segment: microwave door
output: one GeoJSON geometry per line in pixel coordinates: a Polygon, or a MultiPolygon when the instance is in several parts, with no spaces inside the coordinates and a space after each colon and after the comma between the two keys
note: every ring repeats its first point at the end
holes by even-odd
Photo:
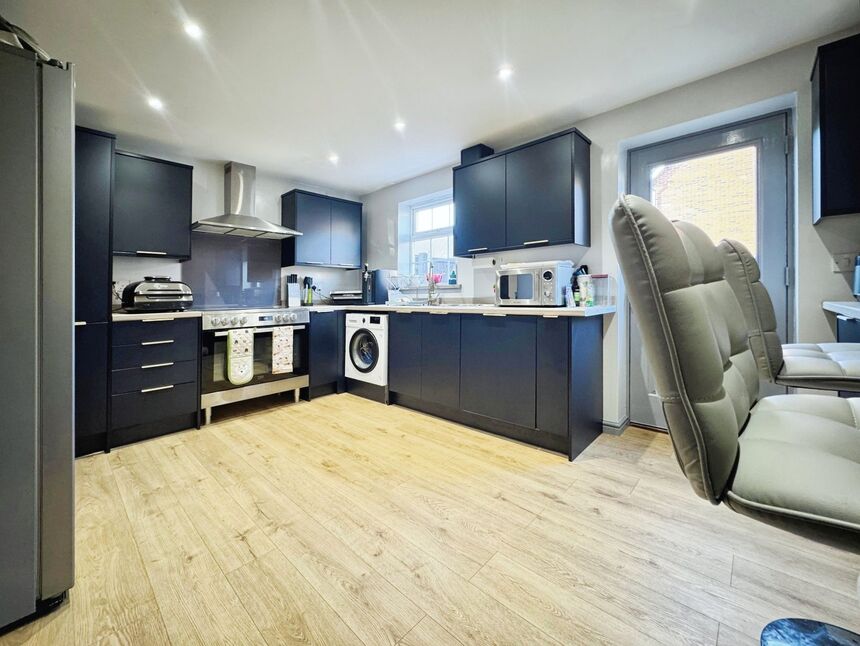
{"type": "Polygon", "coordinates": [[[537,288],[537,273],[531,270],[520,270],[516,271],[508,271],[499,275],[499,299],[501,303],[512,305],[533,305],[537,303],[536,298],[537,288]]]}

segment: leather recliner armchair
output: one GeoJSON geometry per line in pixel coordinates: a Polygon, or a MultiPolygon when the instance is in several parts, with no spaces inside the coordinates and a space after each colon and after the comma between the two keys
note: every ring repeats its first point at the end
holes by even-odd
{"type": "Polygon", "coordinates": [[[718,249],[723,259],[725,277],[733,289],[743,312],[748,330],[750,346],[762,378],[782,386],[831,390],[860,391],[860,343],[782,344],[776,332],[776,317],[771,299],[760,279],[760,269],[755,258],[742,243],[727,239],[720,242],[718,249]]]}
{"type": "Polygon", "coordinates": [[[636,196],[621,196],[611,214],[612,233],[628,297],[640,325],[645,350],[652,369],[677,461],[696,494],[715,504],[724,503],[733,510],[772,525],[856,552],[860,551],[860,411],[860,400],[813,394],[779,395],[759,399],[759,375],[742,309],[726,277],[721,254],[704,232],[688,222],[670,222],[655,206],[636,196]]]}

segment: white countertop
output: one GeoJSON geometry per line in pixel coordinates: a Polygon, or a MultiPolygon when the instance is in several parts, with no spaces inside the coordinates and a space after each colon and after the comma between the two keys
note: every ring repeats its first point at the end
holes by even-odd
{"type": "Polygon", "coordinates": [[[851,318],[860,319],[860,301],[850,301],[844,302],[826,301],[822,303],[823,309],[831,312],[851,318]]]}
{"type": "Polygon", "coordinates": [[[198,310],[189,310],[180,312],[152,312],[138,313],[116,312],[112,312],[112,320],[115,322],[138,321],[145,320],[170,320],[178,318],[200,318],[204,312],[198,310]]]}
{"type": "Polygon", "coordinates": [[[429,312],[435,314],[481,314],[489,316],[523,315],[528,316],[565,317],[581,317],[598,316],[615,313],[616,306],[568,307],[522,307],[473,304],[444,304],[439,306],[411,305],[318,305],[308,307],[309,310],[318,312],[343,310],[352,311],[367,311],[413,313],[429,312]]]}

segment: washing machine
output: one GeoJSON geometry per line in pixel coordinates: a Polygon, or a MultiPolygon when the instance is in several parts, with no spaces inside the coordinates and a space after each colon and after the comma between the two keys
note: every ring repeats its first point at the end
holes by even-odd
{"type": "Polygon", "coordinates": [[[345,320],[345,378],[385,387],[388,385],[388,316],[383,314],[365,313],[347,313],[345,320]]]}

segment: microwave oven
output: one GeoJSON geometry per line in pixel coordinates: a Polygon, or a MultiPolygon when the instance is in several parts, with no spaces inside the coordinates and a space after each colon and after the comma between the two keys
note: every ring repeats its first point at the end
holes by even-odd
{"type": "Polygon", "coordinates": [[[572,261],[545,261],[528,263],[514,263],[502,265],[496,272],[495,297],[496,304],[502,306],[563,306],[565,302],[565,294],[570,291],[574,268],[572,261]]]}

